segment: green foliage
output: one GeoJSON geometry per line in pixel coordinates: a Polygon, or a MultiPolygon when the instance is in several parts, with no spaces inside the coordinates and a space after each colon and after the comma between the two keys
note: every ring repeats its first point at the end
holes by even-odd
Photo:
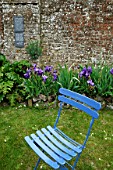
{"type": "Polygon", "coordinates": [[[56,96],[58,93],[59,85],[58,87],[57,81],[53,81],[53,77],[51,73],[50,72],[45,74],[48,76],[48,80],[47,78],[46,82],[42,82],[42,88],[41,93],[47,96],[52,96],[50,95],[56,96]]]}
{"type": "Polygon", "coordinates": [[[75,91],[79,93],[84,94],[90,97],[94,97],[93,98],[97,96],[106,97],[113,97],[113,74],[110,73],[110,69],[112,68],[113,69],[112,67],[104,64],[105,65],[98,64],[98,65],[94,66],[96,65],[87,66],[87,64],[85,67],[81,66],[81,65],[73,70],[68,68],[67,66],[63,67],[60,66],[58,78],[58,81],[59,87],[62,87],[75,91]],[[88,82],[89,80],[90,82],[90,83],[88,82]]]}
{"type": "MultiPolygon", "coordinates": [[[[113,97],[113,76],[110,72],[111,66],[105,65],[104,63],[103,67],[101,64],[99,64],[95,66],[93,64],[91,67],[92,70],[91,75],[90,73],[88,77],[82,76],[83,77],[79,77],[80,82],[78,85],[78,88],[75,90],[78,91],[79,93],[83,93],[90,97],[100,96],[103,97],[113,97]],[[94,85],[88,84],[88,80],[93,80],[91,81],[95,84],[94,85]]],[[[81,71],[85,68],[87,67],[87,66],[83,68],[84,67],[80,66],[78,76],[80,76],[81,71]]]]}
{"type": "Polygon", "coordinates": [[[15,61],[14,63],[10,63],[7,59],[6,61],[5,55],[1,66],[0,67],[0,102],[4,101],[8,101],[10,104],[11,105],[13,106],[16,102],[24,99],[26,94],[24,91],[24,88],[19,85],[22,84],[22,83],[24,79],[23,74],[25,73],[25,69],[29,66],[30,66],[29,62],[24,60],[20,61],[20,62],[15,61]]]}
{"type": "Polygon", "coordinates": [[[10,92],[13,86],[14,82],[12,81],[7,80],[9,81],[4,81],[0,83],[0,92],[4,93],[2,94],[5,95],[10,92]]]}
{"type": "Polygon", "coordinates": [[[25,79],[24,82],[23,87],[25,87],[25,92],[26,90],[27,95],[26,99],[32,99],[30,98],[36,97],[41,93],[42,87],[42,81],[41,77],[36,75],[37,74],[32,74],[30,78],[29,79],[25,79]]]}
{"type": "Polygon", "coordinates": [[[0,68],[5,62],[6,64],[7,60],[5,56],[6,55],[4,55],[0,53],[0,68]]]}
{"type": "Polygon", "coordinates": [[[65,65],[63,68],[60,64],[57,72],[52,66],[47,66],[44,68],[37,68],[35,63],[32,67],[29,62],[25,60],[17,61],[10,63],[3,54],[0,54],[0,102],[7,101],[13,106],[16,102],[20,102],[30,98],[36,97],[42,94],[46,96],[57,96],[59,87],[63,87],[94,98],[98,96],[105,98],[113,98],[113,67],[104,64],[90,65],[92,66],[86,65],[85,67],[81,66],[71,69],[73,68],[69,68],[65,65]],[[42,73],[39,72],[41,71],[42,73]]]}
{"type": "Polygon", "coordinates": [[[26,48],[27,53],[29,54],[32,60],[34,60],[38,58],[38,57],[42,55],[42,49],[40,41],[34,41],[30,42],[26,48]]]}
{"type": "Polygon", "coordinates": [[[14,61],[12,64],[12,68],[14,72],[18,74],[22,77],[23,77],[23,75],[26,71],[27,68],[31,66],[30,62],[26,60],[23,60],[19,61],[14,61]]]}
{"type": "Polygon", "coordinates": [[[100,95],[101,96],[105,96],[105,97],[109,96],[113,97],[113,75],[111,74],[110,73],[110,66],[104,65],[102,68],[99,64],[99,66],[93,67],[93,71],[91,76],[93,81],[94,81],[95,85],[95,90],[96,94],[100,95]]]}
{"type": "Polygon", "coordinates": [[[20,94],[20,90],[18,89],[17,91],[17,89],[11,93],[8,93],[6,97],[8,99],[9,103],[11,106],[15,106],[15,105],[17,102],[21,102],[22,100],[22,95],[20,94]]]}
{"type": "Polygon", "coordinates": [[[63,67],[59,65],[59,73],[57,83],[58,83],[60,87],[66,88],[72,90],[74,90],[78,87],[79,81],[77,77],[77,73],[74,73],[72,69],[69,69],[66,65],[63,67]]]}

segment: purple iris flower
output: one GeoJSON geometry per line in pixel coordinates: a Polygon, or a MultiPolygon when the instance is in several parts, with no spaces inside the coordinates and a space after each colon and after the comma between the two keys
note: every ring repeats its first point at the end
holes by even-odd
{"type": "Polygon", "coordinates": [[[88,80],[87,82],[89,85],[94,86],[94,82],[92,80],[88,80]]]}
{"type": "Polygon", "coordinates": [[[92,68],[89,66],[87,69],[85,66],[79,74],[80,79],[82,76],[86,76],[84,77],[88,78],[92,72],[92,68]]]}
{"type": "Polygon", "coordinates": [[[110,72],[113,76],[113,68],[111,68],[110,72]]]}
{"type": "Polygon", "coordinates": [[[41,75],[45,72],[41,69],[38,69],[37,73],[39,74],[37,75],[43,76],[41,75]]]}
{"type": "Polygon", "coordinates": [[[89,77],[89,73],[90,72],[86,71],[85,76],[87,79],[89,77]]]}
{"type": "Polygon", "coordinates": [[[57,70],[54,70],[53,73],[57,73],[57,70]]]}
{"type": "Polygon", "coordinates": [[[49,76],[43,75],[42,74],[42,78],[45,83],[46,81],[48,77],[49,76]]]}
{"type": "Polygon", "coordinates": [[[53,73],[53,81],[56,81],[58,77],[56,73],[53,73]]]}
{"type": "Polygon", "coordinates": [[[34,72],[37,73],[38,73],[39,69],[35,67],[34,68],[34,72]]]}
{"type": "Polygon", "coordinates": [[[30,74],[31,72],[31,68],[27,70],[27,73],[30,74]]]}
{"type": "Polygon", "coordinates": [[[36,68],[36,64],[33,64],[33,68],[36,68]]]}
{"type": "Polygon", "coordinates": [[[84,72],[84,75],[87,70],[87,68],[85,66],[82,71],[84,72]]]}
{"type": "Polygon", "coordinates": [[[82,78],[83,74],[82,75],[82,70],[79,74],[79,77],[82,78]]]}
{"type": "Polygon", "coordinates": [[[27,80],[30,76],[30,75],[27,71],[24,75],[24,76],[27,80]]]}
{"type": "Polygon", "coordinates": [[[46,66],[45,68],[45,72],[50,72],[51,71],[53,67],[51,66],[46,66]]]}
{"type": "Polygon", "coordinates": [[[90,75],[92,73],[92,69],[90,65],[87,69],[87,70],[89,73],[90,75]]]}
{"type": "Polygon", "coordinates": [[[79,76],[80,78],[85,75],[86,72],[83,70],[79,73],[79,76]]]}

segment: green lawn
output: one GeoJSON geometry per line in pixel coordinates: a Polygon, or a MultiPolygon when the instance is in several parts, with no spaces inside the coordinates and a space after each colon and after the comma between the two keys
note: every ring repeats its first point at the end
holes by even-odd
{"type": "MultiPolygon", "coordinates": [[[[32,170],[38,158],[34,152],[30,149],[23,138],[31,133],[35,133],[36,130],[47,126],[48,124],[53,125],[57,114],[57,109],[49,108],[41,109],[37,108],[17,107],[0,107],[0,125],[1,129],[0,134],[1,132],[0,139],[1,144],[0,151],[0,170],[32,170]]],[[[113,170],[113,110],[101,110],[99,119],[95,121],[91,134],[85,149],[82,154],[77,166],[76,170],[113,170]]],[[[59,127],[68,135],[74,139],[77,139],[78,142],[82,142],[88,125],[89,116],[76,110],[71,108],[72,109],[64,109],[59,123],[59,127]],[[76,126],[79,125],[79,127],[76,126]]],[[[46,170],[51,170],[45,163],[41,162],[39,169],[46,170]]]]}

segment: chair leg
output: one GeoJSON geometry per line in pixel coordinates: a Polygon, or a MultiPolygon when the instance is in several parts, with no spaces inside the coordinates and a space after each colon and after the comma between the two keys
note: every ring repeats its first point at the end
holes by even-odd
{"type": "Polygon", "coordinates": [[[36,170],[41,160],[41,158],[39,158],[34,169],[35,170],[36,170]]]}
{"type": "Polygon", "coordinates": [[[69,170],[64,166],[60,166],[59,170],[69,170]]]}
{"type": "Polygon", "coordinates": [[[81,153],[79,153],[74,163],[72,170],[74,170],[80,157],[81,153]]]}

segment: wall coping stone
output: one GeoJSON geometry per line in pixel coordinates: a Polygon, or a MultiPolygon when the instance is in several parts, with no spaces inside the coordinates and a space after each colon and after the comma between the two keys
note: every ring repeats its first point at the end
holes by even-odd
{"type": "Polygon", "coordinates": [[[20,4],[23,3],[21,4],[25,3],[29,4],[30,2],[30,4],[34,3],[37,4],[38,3],[37,0],[1,0],[0,4],[8,4],[6,3],[11,4],[18,4],[16,3],[20,4]]]}

